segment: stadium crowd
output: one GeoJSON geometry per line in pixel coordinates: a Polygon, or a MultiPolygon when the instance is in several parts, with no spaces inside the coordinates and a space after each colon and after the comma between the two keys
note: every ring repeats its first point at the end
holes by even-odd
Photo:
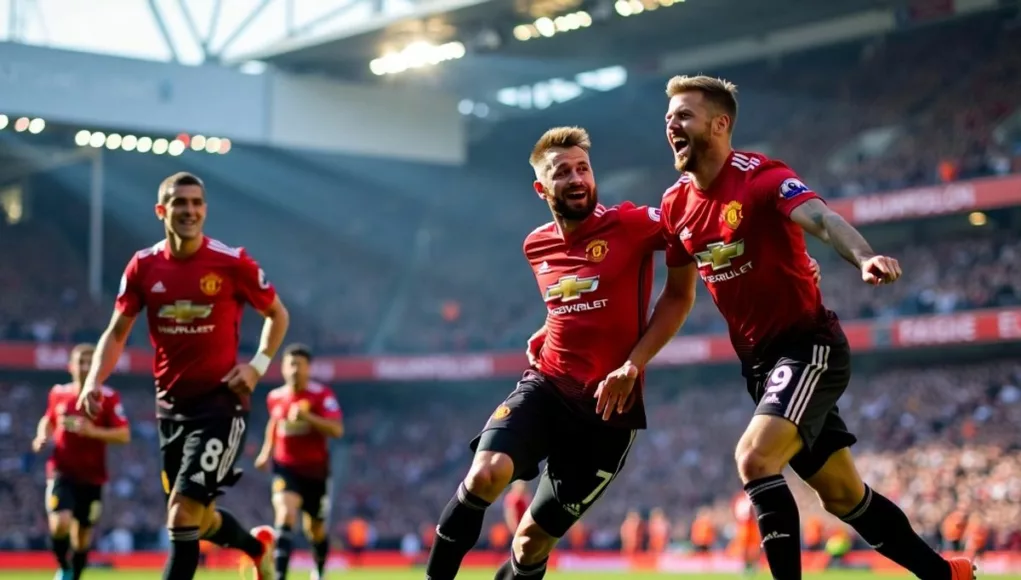
{"type": "MultiPolygon", "coordinates": [[[[944,541],[944,521],[961,513],[984,526],[988,547],[1019,547],[1021,504],[1021,451],[1016,442],[1016,426],[1021,420],[1021,365],[1010,359],[978,364],[899,368],[855,376],[841,411],[860,440],[856,450],[865,480],[899,502],[932,543],[944,541]]],[[[500,389],[455,405],[451,395],[417,395],[397,402],[358,395],[356,403],[344,403],[351,385],[336,388],[345,410],[347,432],[340,451],[332,518],[336,537],[344,538],[346,522],[357,516],[371,525],[371,546],[396,548],[403,537],[431,528],[439,508],[471,459],[467,444],[500,397],[500,389]]],[[[620,523],[629,510],[663,509],[672,525],[674,542],[686,542],[695,514],[708,514],[722,544],[734,532],[730,500],[739,489],[731,451],[752,409],[742,384],[733,382],[678,386],[669,372],[652,375],[648,389],[650,428],[636,443],[622,475],[584,521],[591,547],[616,547],[620,523]]],[[[105,498],[101,547],[123,550],[159,546],[162,503],[151,393],[143,384],[121,390],[126,411],[132,420],[133,441],[128,447],[111,449],[112,479],[105,498]]],[[[5,402],[0,421],[0,519],[20,524],[0,530],[0,548],[44,547],[47,538],[43,508],[43,461],[29,451],[35,425],[45,406],[46,386],[28,380],[0,385],[0,400],[5,402]]],[[[246,476],[227,502],[247,522],[267,522],[270,516],[268,476],[249,467],[260,442],[251,437],[246,452],[246,476]]],[[[806,488],[797,488],[803,512],[823,517],[827,526],[839,526],[837,520],[825,516],[806,488]]],[[[252,422],[252,433],[260,433],[263,411],[252,422]]],[[[499,522],[499,509],[493,509],[487,525],[499,522]]]]}

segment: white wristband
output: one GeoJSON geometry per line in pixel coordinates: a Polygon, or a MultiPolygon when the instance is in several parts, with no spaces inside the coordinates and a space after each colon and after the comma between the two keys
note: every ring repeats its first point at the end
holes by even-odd
{"type": "Polygon", "coordinates": [[[265,375],[271,362],[271,358],[268,356],[260,352],[258,353],[249,361],[249,365],[255,369],[260,376],[265,375]]]}

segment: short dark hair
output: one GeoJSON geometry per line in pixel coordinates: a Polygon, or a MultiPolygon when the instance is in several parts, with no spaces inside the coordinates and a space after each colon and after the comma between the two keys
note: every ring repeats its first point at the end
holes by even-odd
{"type": "Polygon", "coordinates": [[[286,347],[284,351],[284,356],[293,356],[302,357],[311,362],[313,358],[312,352],[309,346],[299,343],[294,343],[286,347]]]}
{"type": "Polygon", "coordinates": [[[730,117],[730,131],[732,132],[738,116],[737,86],[733,83],[724,79],[711,77],[706,75],[690,76],[679,75],[671,78],[667,83],[666,92],[668,98],[687,92],[694,91],[701,92],[704,98],[718,109],[730,117]]]}
{"type": "Polygon", "coordinates": [[[200,177],[188,172],[178,172],[162,180],[158,192],[159,204],[165,204],[173,194],[175,189],[182,186],[197,186],[201,188],[204,196],[206,189],[204,183],[200,177]]]}
{"type": "Polygon", "coordinates": [[[577,147],[588,153],[591,148],[591,140],[587,131],[581,127],[573,126],[564,126],[548,129],[535,144],[529,158],[529,162],[536,171],[540,173],[540,167],[545,172],[545,154],[552,149],[568,149],[577,147]]]}

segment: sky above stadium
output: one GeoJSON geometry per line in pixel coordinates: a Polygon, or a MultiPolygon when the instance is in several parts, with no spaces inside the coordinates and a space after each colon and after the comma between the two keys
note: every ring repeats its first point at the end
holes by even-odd
{"type": "MultiPolygon", "coordinates": [[[[165,41],[147,0],[0,0],[0,39],[36,45],[160,61],[171,61],[173,53],[165,41]]],[[[200,64],[203,59],[201,44],[191,33],[182,4],[187,6],[200,36],[209,34],[216,2],[212,0],[155,0],[180,61],[185,64],[200,64]]],[[[292,21],[296,27],[304,27],[348,3],[350,8],[320,23],[307,26],[305,33],[313,37],[336,32],[370,17],[370,2],[363,0],[290,0],[292,21]]],[[[223,53],[228,58],[269,46],[284,38],[288,27],[288,0],[270,0],[266,7],[244,32],[235,39],[223,53]]],[[[263,0],[221,0],[219,16],[211,36],[211,47],[215,53],[263,0]]],[[[385,0],[384,9],[391,14],[411,10],[411,0],[385,0]]]]}

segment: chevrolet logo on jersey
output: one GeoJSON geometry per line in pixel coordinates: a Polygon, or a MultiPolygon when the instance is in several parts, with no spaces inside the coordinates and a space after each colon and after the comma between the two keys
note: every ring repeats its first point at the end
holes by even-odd
{"type": "Polygon", "coordinates": [[[576,300],[580,298],[582,294],[595,291],[598,287],[599,277],[595,276],[584,278],[580,278],[576,275],[562,276],[555,284],[547,287],[544,300],[548,302],[559,298],[563,302],[568,302],[576,300]]]}
{"type": "Polygon", "coordinates": [[[211,313],[213,309],[213,305],[207,305],[195,304],[190,301],[176,301],[175,303],[162,306],[157,313],[160,318],[170,319],[179,324],[188,324],[198,320],[207,318],[211,313]]]}
{"type": "Polygon", "coordinates": [[[694,256],[697,262],[698,267],[712,266],[713,271],[717,271],[732,266],[732,260],[744,254],[745,245],[743,240],[739,240],[731,243],[718,242],[710,243],[705,251],[695,253],[694,256]]]}

